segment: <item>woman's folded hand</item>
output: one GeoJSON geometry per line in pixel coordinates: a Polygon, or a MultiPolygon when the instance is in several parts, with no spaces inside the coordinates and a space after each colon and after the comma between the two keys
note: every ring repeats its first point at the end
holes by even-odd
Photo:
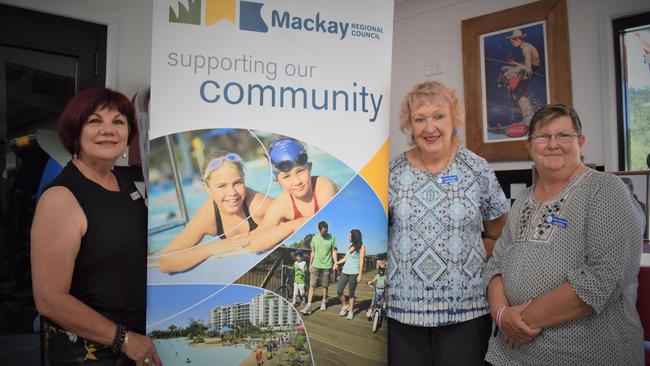
{"type": "Polygon", "coordinates": [[[531,342],[541,331],[541,328],[531,328],[522,320],[521,313],[533,302],[530,300],[525,303],[508,307],[504,309],[501,317],[499,326],[504,335],[507,344],[513,348],[517,348],[523,344],[531,342]]]}

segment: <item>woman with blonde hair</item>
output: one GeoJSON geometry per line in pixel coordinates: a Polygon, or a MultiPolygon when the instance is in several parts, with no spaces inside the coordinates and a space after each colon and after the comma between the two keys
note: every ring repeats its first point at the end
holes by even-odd
{"type": "Polygon", "coordinates": [[[455,92],[439,82],[429,81],[417,85],[405,96],[401,109],[401,130],[410,134],[413,147],[392,160],[389,169],[389,225],[388,278],[389,364],[432,365],[481,365],[484,359],[492,324],[484,291],[483,267],[503,226],[509,205],[494,174],[485,160],[462,146],[457,132],[463,123],[464,113],[463,108],[455,92]]]}

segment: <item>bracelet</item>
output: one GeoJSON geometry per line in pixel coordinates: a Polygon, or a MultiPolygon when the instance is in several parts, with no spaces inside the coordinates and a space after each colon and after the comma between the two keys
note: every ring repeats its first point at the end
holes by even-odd
{"type": "Polygon", "coordinates": [[[502,306],[497,312],[496,319],[497,326],[500,330],[501,328],[501,317],[503,312],[506,308],[506,306],[502,306]]]}
{"type": "Polygon", "coordinates": [[[124,341],[122,344],[122,347],[120,347],[120,350],[126,350],[129,340],[129,336],[128,338],[129,331],[127,330],[125,334],[124,341]]]}
{"type": "Polygon", "coordinates": [[[127,332],[127,328],[124,325],[116,323],[116,329],[114,338],[112,343],[110,347],[113,353],[115,353],[115,354],[119,353],[125,340],[127,332]]]}

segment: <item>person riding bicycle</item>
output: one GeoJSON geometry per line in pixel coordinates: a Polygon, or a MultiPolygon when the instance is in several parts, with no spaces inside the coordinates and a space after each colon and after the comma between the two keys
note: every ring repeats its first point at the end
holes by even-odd
{"type": "Polygon", "coordinates": [[[374,285],[375,290],[374,299],[371,304],[371,305],[366,314],[369,320],[370,319],[375,308],[375,304],[380,304],[384,305],[384,293],[386,282],[385,268],[379,266],[378,271],[372,281],[368,281],[368,285],[372,286],[374,285]]]}

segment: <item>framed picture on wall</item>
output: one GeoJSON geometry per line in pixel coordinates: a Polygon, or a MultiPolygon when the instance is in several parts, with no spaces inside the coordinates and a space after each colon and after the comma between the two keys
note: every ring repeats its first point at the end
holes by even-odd
{"type": "Polygon", "coordinates": [[[544,105],[553,102],[571,103],[571,80],[568,37],[568,25],[565,0],[543,0],[470,19],[462,20],[463,64],[467,132],[467,147],[490,161],[509,161],[526,160],[529,155],[524,143],[528,136],[528,126],[533,113],[544,105]]]}
{"type": "Polygon", "coordinates": [[[646,230],[644,234],[644,240],[647,244],[648,242],[650,231],[650,223],[648,213],[648,209],[650,198],[650,171],[622,171],[612,173],[620,177],[627,187],[629,192],[642,209],[645,216],[646,224],[646,230]]]}

